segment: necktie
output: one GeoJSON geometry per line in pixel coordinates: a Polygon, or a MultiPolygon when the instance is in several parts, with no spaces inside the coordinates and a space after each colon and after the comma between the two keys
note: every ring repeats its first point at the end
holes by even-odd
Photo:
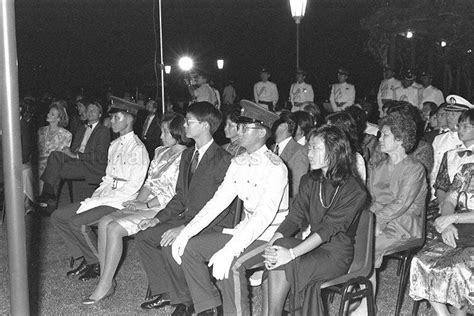
{"type": "Polygon", "coordinates": [[[279,155],[279,147],[278,143],[275,147],[274,153],[277,155],[279,155]]]}
{"type": "Polygon", "coordinates": [[[144,123],[143,128],[142,136],[145,137],[147,133],[148,127],[150,126],[148,126],[151,119],[151,115],[148,115],[144,123]]]}
{"type": "Polygon", "coordinates": [[[199,158],[199,154],[198,150],[195,150],[193,157],[191,161],[189,172],[188,180],[188,184],[189,184],[196,169],[197,169],[199,158]]]}
{"type": "Polygon", "coordinates": [[[92,129],[93,125],[91,124],[87,124],[87,127],[92,129]]]}
{"type": "Polygon", "coordinates": [[[458,154],[460,158],[461,156],[461,158],[465,156],[463,155],[467,155],[467,157],[469,157],[473,154],[472,150],[462,150],[464,151],[459,151],[458,154]]]}

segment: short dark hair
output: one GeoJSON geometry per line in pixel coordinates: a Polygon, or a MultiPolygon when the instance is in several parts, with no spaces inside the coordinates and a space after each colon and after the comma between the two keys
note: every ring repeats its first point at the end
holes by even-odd
{"type": "Polygon", "coordinates": [[[313,119],[313,123],[315,127],[319,127],[323,125],[325,122],[325,113],[324,108],[323,108],[318,104],[314,103],[310,103],[305,106],[304,105],[303,111],[307,112],[311,115],[313,119]]]}
{"type": "Polygon", "coordinates": [[[458,121],[459,123],[464,122],[468,122],[472,125],[474,125],[474,109],[469,109],[471,110],[464,111],[459,117],[458,121]]]}
{"type": "Polygon", "coordinates": [[[435,113],[436,115],[437,109],[438,108],[436,104],[436,103],[429,101],[427,101],[423,103],[423,106],[428,105],[430,109],[429,117],[432,117],[435,113]]]}
{"type": "Polygon", "coordinates": [[[239,117],[241,116],[241,112],[238,108],[234,108],[227,112],[227,113],[225,117],[230,120],[230,121],[234,123],[238,123],[239,117]]]}
{"type": "Polygon", "coordinates": [[[288,131],[290,135],[294,135],[297,126],[296,123],[292,117],[292,113],[290,112],[285,112],[280,114],[280,118],[274,122],[274,123],[272,127],[272,133],[276,133],[275,132],[280,125],[286,123],[288,126],[288,131]]]}
{"type": "Polygon", "coordinates": [[[212,136],[215,133],[219,127],[222,121],[222,115],[219,110],[215,108],[215,106],[208,102],[198,102],[192,104],[188,107],[187,112],[193,114],[199,121],[208,123],[210,127],[210,132],[212,136]]]}
{"type": "Polygon", "coordinates": [[[337,112],[332,114],[327,117],[327,121],[334,125],[338,127],[345,132],[350,142],[353,153],[360,152],[362,151],[361,148],[360,140],[355,120],[353,119],[351,115],[344,111],[345,112],[337,112]]]}
{"type": "Polygon", "coordinates": [[[367,127],[367,114],[363,109],[358,106],[354,105],[347,107],[344,111],[348,113],[354,120],[356,125],[358,136],[359,134],[360,140],[362,136],[362,135],[365,131],[367,127]]]}
{"type": "MultiPolygon", "coordinates": [[[[297,127],[300,127],[301,131],[302,131],[304,136],[306,136],[310,130],[314,127],[314,124],[312,116],[307,112],[303,111],[295,111],[297,112],[293,112],[291,116],[292,118],[295,122],[297,127]]],[[[295,136],[297,128],[296,127],[293,133],[293,137],[295,136]]]]}
{"type": "Polygon", "coordinates": [[[326,153],[326,159],[328,163],[328,168],[326,176],[334,185],[338,185],[351,177],[361,180],[355,168],[355,163],[354,156],[352,153],[349,141],[345,133],[338,126],[325,125],[317,129],[312,129],[307,136],[309,140],[314,137],[321,137],[325,145],[326,153]]]}
{"type": "Polygon", "coordinates": [[[409,115],[400,111],[401,112],[393,112],[389,114],[385,117],[380,120],[379,127],[381,131],[385,125],[389,127],[396,140],[402,141],[402,145],[406,153],[410,153],[415,147],[417,143],[417,137],[416,139],[417,130],[417,126],[415,121],[412,116],[409,115]]]}
{"type": "MultiPolygon", "coordinates": [[[[425,124],[421,115],[421,111],[416,107],[410,103],[405,101],[389,101],[390,105],[387,111],[387,114],[391,114],[395,112],[399,112],[405,115],[415,122],[416,126],[416,141],[420,140],[423,137],[424,133],[425,124]]],[[[416,142],[414,146],[416,146],[416,142]]]]}
{"type": "Polygon", "coordinates": [[[163,115],[162,124],[166,122],[169,124],[169,130],[172,137],[181,145],[189,146],[192,141],[186,137],[184,125],[185,119],[183,115],[172,112],[168,112],[163,115]]]}

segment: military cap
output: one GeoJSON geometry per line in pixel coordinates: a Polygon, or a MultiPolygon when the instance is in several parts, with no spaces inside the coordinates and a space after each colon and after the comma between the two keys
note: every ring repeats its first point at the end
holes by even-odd
{"type": "Polygon", "coordinates": [[[461,97],[457,95],[449,95],[446,97],[446,101],[447,105],[445,109],[447,111],[452,111],[450,112],[459,111],[463,111],[467,110],[472,109],[474,108],[474,105],[462,97],[461,97]]]}
{"type": "Polygon", "coordinates": [[[394,71],[393,68],[390,64],[386,64],[383,66],[383,70],[386,71],[394,71]]]}
{"type": "Polygon", "coordinates": [[[269,69],[266,68],[262,68],[260,71],[260,73],[265,73],[270,74],[270,73],[269,69]]]}
{"type": "Polygon", "coordinates": [[[307,72],[303,69],[299,68],[296,70],[296,74],[308,75],[307,74],[307,72]]]}
{"type": "Polygon", "coordinates": [[[341,67],[341,68],[338,69],[337,73],[343,75],[347,76],[349,75],[349,71],[346,69],[341,67]]]}
{"type": "Polygon", "coordinates": [[[240,123],[257,123],[267,127],[267,128],[271,128],[274,122],[279,119],[278,115],[262,107],[255,103],[244,99],[240,101],[241,111],[241,115],[238,121],[240,123]]]}
{"type": "Polygon", "coordinates": [[[411,70],[413,69],[407,69],[404,73],[404,79],[409,80],[415,80],[415,76],[413,71],[411,70]]]}
{"type": "Polygon", "coordinates": [[[123,112],[131,114],[135,116],[136,116],[139,110],[144,108],[144,107],[132,102],[119,98],[115,96],[111,96],[110,98],[112,102],[111,107],[109,113],[123,112]]]}
{"type": "Polygon", "coordinates": [[[420,79],[422,77],[432,77],[432,74],[428,71],[422,71],[420,75],[420,79]]]}

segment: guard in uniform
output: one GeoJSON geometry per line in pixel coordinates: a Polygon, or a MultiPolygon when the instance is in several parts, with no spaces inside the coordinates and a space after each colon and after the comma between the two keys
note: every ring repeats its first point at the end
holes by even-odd
{"type": "Polygon", "coordinates": [[[68,272],[68,276],[81,274],[80,280],[86,280],[96,278],[100,275],[97,246],[97,236],[91,230],[90,226],[104,216],[122,208],[122,202],[134,199],[142,185],[146,177],[149,161],[148,154],[144,145],[133,131],[133,125],[139,108],[137,104],[116,97],[112,97],[113,102],[111,110],[112,116],[111,122],[113,131],[120,134],[120,137],[111,143],[108,153],[108,162],[105,174],[100,185],[90,197],[79,203],[74,203],[56,210],[51,216],[53,224],[63,239],[74,249],[80,249],[84,258],[77,268],[68,272]]]}
{"type": "Polygon", "coordinates": [[[387,101],[395,100],[394,94],[394,90],[402,86],[402,82],[394,78],[394,71],[390,65],[385,65],[383,74],[385,78],[381,82],[378,92],[377,97],[377,101],[380,115],[382,116],[384,103],[389,102],[387,101]]]}
{"type": "Polygon", "coordinates": [[[292,107],[291,112],[302,111],[303,109],[303,105],[307,102],[314,102],[314,94],[312,86],[304,81],[306,77],[306,73],[303,69],[298,69],[296,73],[296,83],[293,83],[290,88],[289,97],[292,107]]]}
{"type": "Polygon", "coordinates": [[[332,85],[330,96],[330,101],[333,112],[341,111],[350,106],[354,104],[355,100],[356,91],[355,90],[355,86],[346,82],[349,76],[349,72],[343,68],[339,68],[337,73],[338,83],[332,85]]]}
{"type": "Polygon", "coordinates": [[[445,102],[444,97],[442,91],[435,87],[431,85],[433,77],[431,73],[425,71],[421,73],[421,79],[423,88],[421,89],[420,94],[420,104],[422,105],[426,102],[432,102],[434,103],[438,106],[445,102]]]}
{"type": "Polygon", "coordinates": [[[288,181],[287,170],[282,160],[264,145],[270,132],[269,127],[277,117],[265,110],[247,103],[243,107],[243,114],[239,122],[239,138],[242,146],[246,148],[247,152],[233,158],[223,182],[214,196],[185,228],[179,234],[172,246],[172,257],[182,266],[193,300],[195,312],[207,315],[216,315],[217,307],[221,305],[221,296],[212,282],[207,263],[212,267],[212,276],[217,280],[222,296],[224,315],[250,315],[246,270],[256,264],[263,262],[262,254],[269,240],[286,216],[288,207],[288,181]],[[239,197],[243,202],[242,220],[232,229],[225,230],[221,233],[195,236],[204,228],[230,204],[235,197],[239,197]]]}
{"type": "Polygon", "coordinates": [[[404,79],[401,86],[394,90],[394,96],[395,100],[400,101],[406,101],[410,103],[421,110],[420,99],[420,90],[419,85],[415,83],[415,77],[414,72],[409,68],[404,74],[404,79]]]}
{"type": "Polygon", "coordinates": [[[257,82],[254,86],[254,99],[256,103],[262,105],[262,107],[271,111],[274,111],[275,105],[277,104],[279,97],[277,85],[269,80],[271,73],[265,68],[260,71],[260,75],[261,81],[257,82]]]}

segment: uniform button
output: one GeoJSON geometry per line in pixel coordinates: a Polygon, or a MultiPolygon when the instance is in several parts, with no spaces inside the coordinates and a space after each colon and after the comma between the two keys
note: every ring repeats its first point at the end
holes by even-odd
{"type": "Polygon", "coordinates": [[[248,181],[247,179],[247,183],[250,183],[249,179],[248,181]]]}

